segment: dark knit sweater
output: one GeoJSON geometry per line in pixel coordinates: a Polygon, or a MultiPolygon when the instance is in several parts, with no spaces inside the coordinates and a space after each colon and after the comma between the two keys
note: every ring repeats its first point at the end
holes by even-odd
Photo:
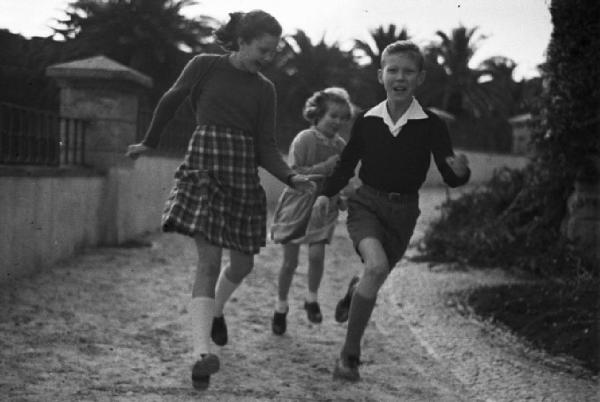
{"type": "MultiPolygon", "coordinates": [[[[285,183],[293,172],[284,161],[276,145],[275,137],[276,95],[274,85],[262,74],[243,71],[235,68],[226,55],[203,54],[195,57],[188,63],[175,85],[180,85],[188,89],[196,115],[196,124],[201,125],[213,125],[238,129],[252,133],[256,141],[259,165],[285,183]]],[[[160,140],[160,132],[149,132],[143,141],[145,145],[155,148],[160,140]]]]}
{"type": "Polygon", "coordinates": [[[361,162],[359,177],[363,183],[381,191],[408,194],[416,193],[425,181],[432,154],[442,178],[451,188],[465,184],[470,179],[470,171],[463,177],[458,177],[446,163],[444,158],[454,155],[447,128],[444,122],[432,112],[425,110],[428,119],[410,119],[395,138],[381,118],[373,116],[365,117],[363,112],[354,123],[350,138],[332,175],[326,179],[322,194],[330,197],[338,193],[348,182],[354,174],[357,163],[361,162]]]}

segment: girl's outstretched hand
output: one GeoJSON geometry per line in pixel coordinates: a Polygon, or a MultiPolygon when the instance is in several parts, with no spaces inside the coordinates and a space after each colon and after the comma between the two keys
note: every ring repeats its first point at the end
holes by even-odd
{"type": "Polygon", "coordinates": [[[329,197],[328,197],[324,195],[319,195],[316,199],[313,205],[313,209],[312,214],[318,219],[320,219],[328,215],[329,211],[329,207],[330,201],[329,197]]]}
{"type": "Polygon", "coordinates": [[[151,148],[141,143],[136,143],[138,144],[133,144],[129,145],[125,155],[130,158],[135,160],[136,159],[141,155],[150,151],[152,149],[151,148]]]}
{"type": "Polygon", "coordinates": [[[304,175],[296,174],[291,177],[290,182],[291,186],[296,190],[303,191],[312,191],[316,190],[316,183],[313,181],[323,178],[323,175],[317,174],[304,175]]]}

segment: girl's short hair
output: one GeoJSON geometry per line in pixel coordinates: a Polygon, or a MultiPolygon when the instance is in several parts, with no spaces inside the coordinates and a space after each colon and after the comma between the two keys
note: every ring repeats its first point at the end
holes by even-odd
{"type": "Polygon", "coordinates": [[[419,47],[413,42],[409,40],[400,40],[392,43],[386,46],[383,51],[381,55],[381,66],[383,69],[386,56],[391,54],[406,53],[410,54],[414,58],[417,63],[419,70],[423,70],[424,66],[424,57],[419,47]]]}
{"type": "Polygon", "coordinates": [[[273,16],[266,12],[261,10],[254,10],[249,12],[235,12],[229,14],[230,18],[229,22],[217,29],[214,33],[217,43],[227,50],[231,51],[235,51],[239,50],[238,38],[248,42],[265,34],[268,34],[279,37],[282,33],[282,28],[278,21],[273,16]]]}
{"type": "Polygon", "coordinates": [[[331,102],[347,106],[348,110],[348,118],[350,118],[352,113],[352,108],[349,95],[347,91],[340,87],[330,87],[323,90],[315,92],[312,96],[307,99],[303,111],[303,117],[313,125],[317,124],[322,117],[327,113],[328,103],[331,102]]]}

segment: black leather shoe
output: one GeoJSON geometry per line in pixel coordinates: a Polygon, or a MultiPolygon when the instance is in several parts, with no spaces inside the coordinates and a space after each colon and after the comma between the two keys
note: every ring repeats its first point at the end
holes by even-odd
{"type": "Polygon", "coordinates": [[[227,344],[228,340],[228,334],[227,327],[225,321],[224,316],[219,317],[214,317],[212,326],[211,331],[211,337],[214,343],[219,346],[223,346],[227,344]]]}
{"type": "Polygon", "coordinates": [[[313,323],[321,323],[322,321],[322,315],[320,309],[319,303],[317,302],[306,302],[305,300],[304,307],[305,311],[306,309],[308,319],[313,323]]]}
{"type": "Polygon", "coordinates": [[[276,335],[283,335],[286,331],[286,316],[289,310],[286,310],[286,312],[282,313],[275,311],[272,321],[272,332],[276,335]]]}
{"type": "Polygon", "coordinates": [[[347,292],[345,296],[337,303],[335,311],[335,321],[342,323],[347,321],[352,297],[359,279],[359,276],[354,276],[349,283],[347,292]]]}
{"type": "Polygon", "coordinates": [[[202,356],[201,360],[196,361],[192,369],[192,384],[195,389],[200,390],[205,390],[208,388],[210,381],[210,375],[211,375],[219,371],[220,365],[219,359],[216,355],[212,354],[206,354],[202,356]]]}
{"type": "Polygon", "coordinates": [[[359,372],[358,367],[361,363],[358,357],[349,355],[351,356],[341,356],[337,361],[333,373],[333,378],[352,382],[356,382],[360,380],[360,376],[359,372]]]}

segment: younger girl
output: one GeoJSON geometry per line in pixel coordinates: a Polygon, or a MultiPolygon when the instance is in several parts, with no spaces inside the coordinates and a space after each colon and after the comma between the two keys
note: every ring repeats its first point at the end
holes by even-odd
{"type": "MultiPolygon", "coordinates": [[[[289,309],[287,299],[292,279],[298,264],[299,249],[301,244],[308,244],[308,291],[304,305],[309,320],[314,323],[321,323],[322,317],[317,295],[324,269],[325,244],[330,243],[338,217],[338,209],[334,208],[322,219],[317,220],[311,217],[312,206],[320,188],[315,192],[302,192],[290,187],[286,187],[279,200],[274,216],[274,222],[271,229],[271,235],[274,241],[283,244],[283,260],[278,279],[278,298],[272,322],[272,332],[281,336],[286,330],[286,316],[289,309]]],[[[343,124],[347,122],[351,115],[351,107],[348,94],[344,89],[331,87],[315,93],[307,100],[303,112],[304,118],[311,123],[311,127],[300,132],[293,141],[290,148],[290,163],[295,170],[303,174],[320,174],[324,176],[330,175],[346,142],[337,134],[343,124]]],[[[339,196],[333,201],[343,208],[343,201],[339,196]]]]}

